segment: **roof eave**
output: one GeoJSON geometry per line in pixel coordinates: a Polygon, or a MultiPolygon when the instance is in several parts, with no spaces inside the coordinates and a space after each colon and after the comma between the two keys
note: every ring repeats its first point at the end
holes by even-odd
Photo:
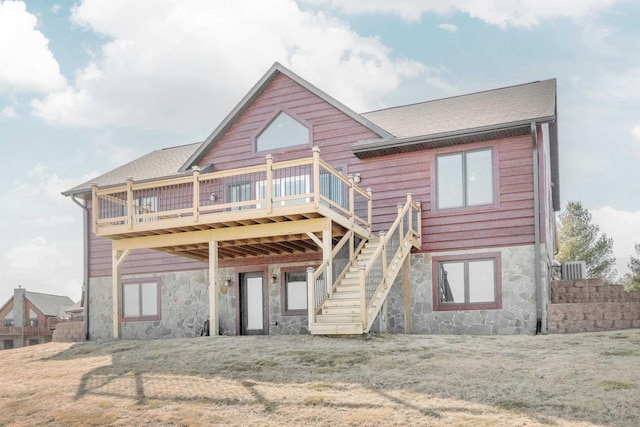
{"type": "Polygon", "coordinates": [[[230,126],[251,104],[257,97],[261,95],[268,85],[279,73],[284,75],[322,99],[331,105],[340,110],[354,120],[371,130],[382,138],[393,138],[393,135],[373,123],[299,76],[277,62],[275,62],[263,76],[241,100],[235,107],[206,139],[200,148],[193,153],[180,169],[183,172],[199,162],[204,156],[215,144],[218,138],[222,136],[230,126]]]}
{"type": "Polygon", "coordinates": [[[444,146],[463,144],[473,142],[479,137],[503,132],[512,131],[519,129],[528,130],[531,122],[543,123],[548,122],[554,122],[555,116],[547,116],[538,118],[500,124],[446,132],[435,134],[368,142],[363,143],[361,142],[357,143],[352,146],[352,152],[359,158],[367,158],[387,154],[391,151],[402,152],[436,148],[444,146]],[[470,137],[474,141],[469,141],[470,137]]]}

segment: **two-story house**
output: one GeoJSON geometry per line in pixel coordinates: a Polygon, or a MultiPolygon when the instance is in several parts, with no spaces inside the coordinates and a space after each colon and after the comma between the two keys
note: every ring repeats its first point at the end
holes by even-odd
{"type": "Polygon", "coordinates": [[[75,304],[68,296],[53,295],[26,291],[26,289],[19,287],[14,290],[14,296],[7,301],[0,309],[0,349],[9,349],[48,342],[52,341],[52,337],[58,318],[67,316],[65,311],[75,304]]]}
{"type": "Polygon", "coordinates": [[[545,332],[551,262],[554,254],[554,211],[559,210],[558,148],[555,79],[359,114],[276,62],[204,142],[157,150],[63,193],[83,208],[85,219],[85,281],[88,289],[85,309],[91,338],[193,336],[210,317],[212,334],[360,334],[370,332],[504,334],[545,332]]]}

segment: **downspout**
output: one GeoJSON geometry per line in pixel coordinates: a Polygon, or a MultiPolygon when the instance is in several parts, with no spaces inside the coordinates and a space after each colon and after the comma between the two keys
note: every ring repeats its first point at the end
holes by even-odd
{"type": "Polygon", "coordinates": [[[533,157],[534,211],[534,242],[535,246],[534,263],[534,271],[536,295],[536,334],[542,333],[542,307],[543,303],[542,296],[542,290],[540,266],[541,261],[540,240],[540,215],[539,211],[540,207],[539,198],[539,169],[537,130],[537,122],[531,122],[531,130],[533,157]]]}
{"type": "Polygon", "coordinates": [[[90,320],[89,293],[89,216],[90,214],[86,204],[79,202],[76,198],[74,193],[71,196],[72,201],[83,209],[83,286],[83,290],[84,322],[84,328],[83,332],[85,340],[90,340],[89,325],[90,320]]]}

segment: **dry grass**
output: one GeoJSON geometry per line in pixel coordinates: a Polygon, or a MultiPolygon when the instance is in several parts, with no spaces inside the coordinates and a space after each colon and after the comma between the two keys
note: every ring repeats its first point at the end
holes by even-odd
{"type": "Polygon", "coordinates": [[[177,425],[182,426],[217,425],[375,425],[495,426],[536,425],[585,426],[589,425],[635,426],[640,424],[640,330],[572,335],[489,337],[432,336],[374,336],[370,338],[278,337],[229,337],[159,340],[126,340],[72,344],[54,343],[0,352],[0,425],[30,426],[35,425],[79,426],[96,425],[177,425]]]}

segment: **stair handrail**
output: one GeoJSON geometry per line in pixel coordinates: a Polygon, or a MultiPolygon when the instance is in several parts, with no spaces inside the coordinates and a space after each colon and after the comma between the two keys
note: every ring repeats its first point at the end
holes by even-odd
{"type": "MultiPolygon", "coordinates": [[[[371,271],[378,260],[378,258],[382,258],[383,262],[382,270],[386,272],[388,267],[402,249],[404,244],[415,239],[419,239],[421,232],[421,215],[419,214],[421,210],[421,206],[420,202],[413,202],[411,193],[407,193],[407,200],[404,206],[398,208],[398,215],[386,233],[380,233],[380,243],[369,260],[364,266],[360,266],[359,280],[360,282],[361,307],[361,316],[363,323],[363,329],[367,330],[367,314],[370,304],[366,297],[366,277],[371,271]],[[410,214],[409,216],[409,224],[406,235],[401,236],[399,248],[391,259],[381,255],[386,255],[386,247],[389,240],[394,234],[400,225],[403,224],[404,216],[412,209],[418,213],[416,222],[410,214]]],[[[374,295],[381,286],[386,286],[386,276],[383,274],[374,294],[374,295]]],[[[416,245],[413,241],[411,245],[416,245]]]]}

